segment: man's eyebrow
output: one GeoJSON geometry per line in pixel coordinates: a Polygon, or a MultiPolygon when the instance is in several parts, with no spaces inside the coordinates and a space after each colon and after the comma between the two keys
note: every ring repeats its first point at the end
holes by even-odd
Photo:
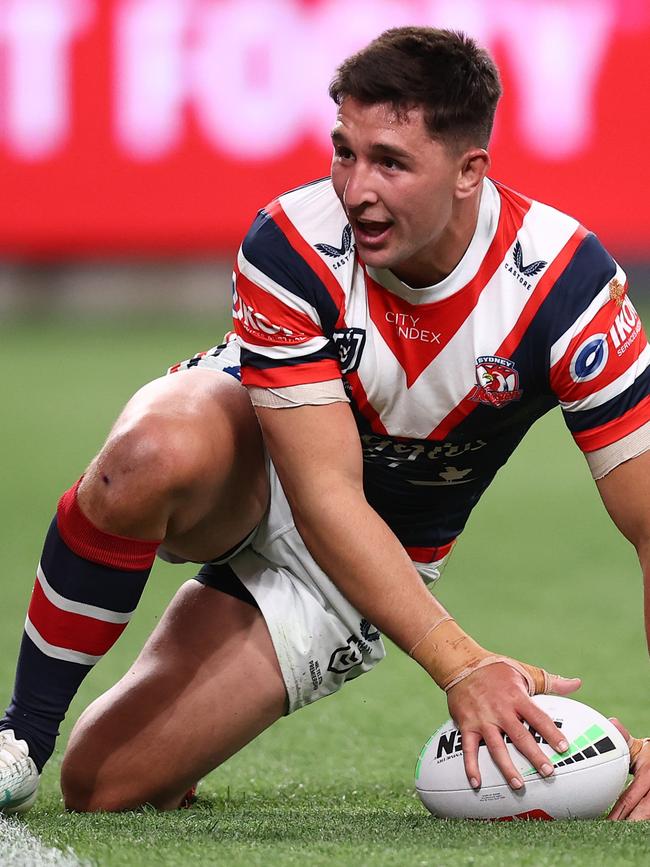
{"type": "Polygon", "coordinates": [[[414,155],[410,152],[392,144],[378,142],[373,144],[370,149],[373,154],[386,155],[397,157],[403,160],[412,160],[414,155]]]}
{"type": "MultiPolygon", "coordinates": [[[[413,154],[395,145],[381,142],[377,142],[370,146],[371,153],[378,155],[387,155],[399,158],[403,160],[413,160],[413,154]]],[[[343,144],[347,144],[347,137],[339,130],[333,129],[331,133],[332,142],[339,145],[343,144]]]]}

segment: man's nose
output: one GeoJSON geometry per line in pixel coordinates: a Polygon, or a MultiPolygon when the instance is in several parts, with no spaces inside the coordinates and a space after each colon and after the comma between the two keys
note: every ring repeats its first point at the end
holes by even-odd
{"type": "Polygon", "coordinates": [[[343,200],[346,208],[348,212],[353,212],[362,208],[368,205],[375,204],[378,200],[378,196],[373,179],[372,171],[357,162],[351,170],[345,186],[343,200]]]}

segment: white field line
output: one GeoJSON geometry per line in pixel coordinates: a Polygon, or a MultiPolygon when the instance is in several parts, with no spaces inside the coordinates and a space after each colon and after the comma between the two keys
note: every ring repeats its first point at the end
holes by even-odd
{"type": "Polygon", "coordinates": [[[44,845],[37,836],[31,834],[19,820],[5,817],[0,814],[0,866],[5,867],[81,867],[82,863],[71,850],[64,852],[58,849],[44,845]]]}

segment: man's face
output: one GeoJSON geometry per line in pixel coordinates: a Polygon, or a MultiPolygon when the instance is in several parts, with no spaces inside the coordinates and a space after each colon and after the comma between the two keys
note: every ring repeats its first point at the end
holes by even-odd
{"type": "Polygon", "coordinates": [[[441,239],[451,217],[456,188],[463,161],[462,155],[454,155],[448,147],[430,136],[424,123],[422,109],[416,108],[400,118],[388,104],[366,105],[348,97],[340,105],[332,135],[334,150],[331,173],[334,188],[350,220],[359,253],[365,263],[376,268],[388,268],[410,285],[428,285],[436,280],[435,264],[441,239]]]}

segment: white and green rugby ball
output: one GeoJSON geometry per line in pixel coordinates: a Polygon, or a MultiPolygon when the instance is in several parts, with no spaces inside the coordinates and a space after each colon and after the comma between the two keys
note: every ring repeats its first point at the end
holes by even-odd
{"type": "Polygon", "coordinates": [[[517,791],[511,790],[483,744],[479,749],[479,766],[482,782],[480,789],[472,790],[464,770],[461,736],[453,720],[448,720],[435,732],[422,749],[416,768],[416,789],[425,807],[436,817],[492,820],[594,818],[599,816],[617,799],[625,784],[629,771],[629,751],[624,738],[611,722],[596,710],[575,700],[556,696],[536,696],[533,700],[552,718],[569,743],[568,751],[559,755],[535,733],[535,738],[554,766],[555,772],[549,779],[541,777],[522,754],[506,739],[506,745],[515,766],[524,779],[524,787],[517,791]]]}

